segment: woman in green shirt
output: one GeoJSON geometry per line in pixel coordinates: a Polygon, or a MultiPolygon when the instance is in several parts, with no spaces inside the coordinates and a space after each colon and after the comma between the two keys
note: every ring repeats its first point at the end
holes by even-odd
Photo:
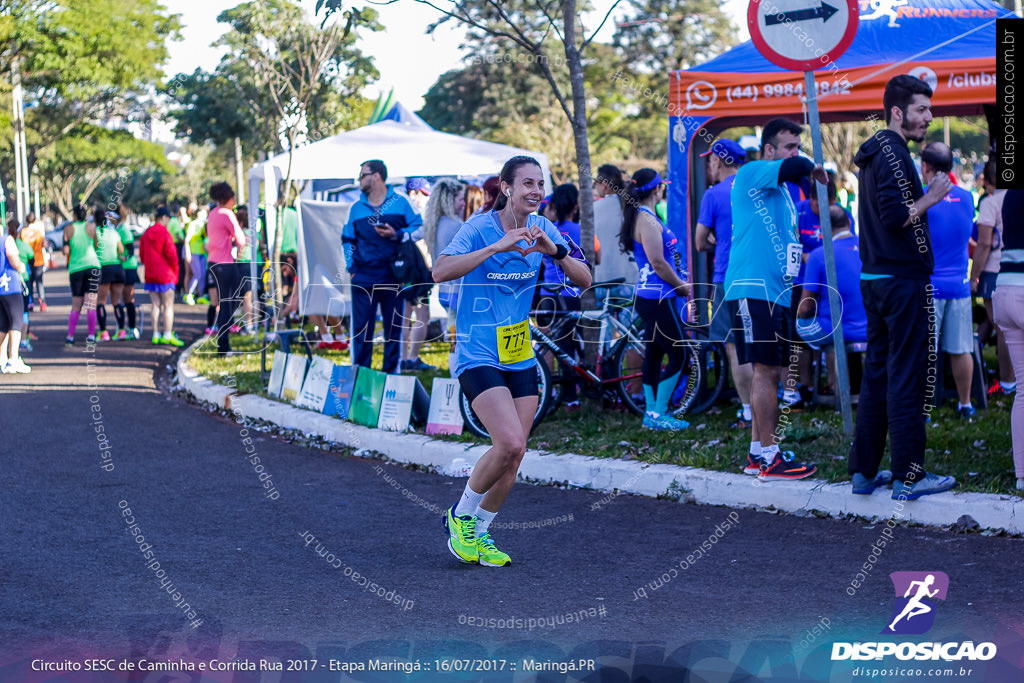
{"type": "MultiPolygon", "coordinates": [[[[97,304],[98,319],[100,331],[99,341],[109,341],[111,337],[106,328],[106,312],[105,305],[109,293],[112,303],[120,302],[125,280],[125,273],[122,263],[126,254],[120,235],[114,226],[121,217],[115,212],[97,208],[94,213],[97,235],[96,241],[101,270],[101,276],[97,304]]],[[[116,338],[125,339],[127,334],[119,327],[116,338]]]]}
{"type": "Polygon", "coordinates": [[[94,343],[97,319],[96,303],[100,279],[100,264],[96,249],[97,245],[95,226],[86,224],[87,209],[78,204],[73,210],[74,221],[65,227],[63,239],[64,243],[63,252],[67,257],[69,277],[72,296],[72,309],[69,316],[66,345],[73,345],[76,328],[84,302],[88,302],[87,313],[88,330],[87,343],[94,343]]]}
{"type": "MultiPolygon", "coordinates": [[[[138,272],[138,258],[136,253],[135,236],[125,223],[123,222],[117,228],[125,254],[123,265],[125,276],[124,284],[119,302],[115,303],[115,315],[119,329],[116,339],[140,339],[140,332],[137,325],[137,311],[134,300],[134,286],[140,283],[138,272]]],[[[127,217],[127,208],[122,204],[118,209],[123,221],[127,217]]]]}

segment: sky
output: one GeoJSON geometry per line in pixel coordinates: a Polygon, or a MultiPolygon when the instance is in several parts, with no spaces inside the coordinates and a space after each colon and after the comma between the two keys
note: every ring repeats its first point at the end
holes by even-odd
{"type": "MultiPolygon", "coordinates": [[[[435,9],[412,0],[400,0],[386,6],[367,2],[378,10],[384,31],[367,35],[360,40],[360,48],[373,58],[381,76],[379,81],[366,89],[363,94],[372,99],[394,88],[396,99],[414,111],[422,108],[424,95],[443,72],[462,66],[465,55],[459,48],[463,33],[456,26],[441,28],[431,36],[425,35],[425,27],[440,15],[435,9]]],[[[179,73],[190,73],[197,68],[213,71],[224,51],[211,45],[226,31],[226,25],[217,23],[216,17],[223,11],[239,4],[242,0],[177,0],[167,6],[181,15],[183,40],[170,45],[171,58],[164,69],[169,78],[179,73]]],[[[742,41],[749,38],[745,21],[747,0],[727,0],[726,9],[739,29],[738,39],[742,41]]],[[[595,14],[585,18],[585,26],[595,27],[614,0],[594,0],[595,14]]],[[[597,39],[608,43],[613,32],[613,21],[609,20],[597,39]]],[[[315,5],[315,0],[300,0],[311,13],[315,5]]],[[[443,6],[443,0],[436,4],[443,6]]]]}

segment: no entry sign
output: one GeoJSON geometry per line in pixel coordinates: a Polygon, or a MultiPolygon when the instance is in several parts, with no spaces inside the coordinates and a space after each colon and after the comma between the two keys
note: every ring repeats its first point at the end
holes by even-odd
{"type": "Polygon", "coordinates": [[[770,61],[783,68],[798,71],[811,71],[825,69],[849,47],[857,31],[859,12],[859,0],[751,0],[747,15],[750,34],[757,49],[770,61]]]}

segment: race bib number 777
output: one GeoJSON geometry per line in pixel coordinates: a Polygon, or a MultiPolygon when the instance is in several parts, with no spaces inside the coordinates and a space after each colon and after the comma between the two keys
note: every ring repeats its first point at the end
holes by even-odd
{"type": "Polygon", "coordinates": [[[497,343],[499,362],[503,365],[513,364],[534,357],[529,327],[529,321],[523,321],[519,323],[497,327],[497,343]]]}

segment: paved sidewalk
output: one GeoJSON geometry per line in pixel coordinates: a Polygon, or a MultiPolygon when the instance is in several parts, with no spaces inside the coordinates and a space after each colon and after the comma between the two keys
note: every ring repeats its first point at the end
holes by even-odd
{"type": "MultiPolygon", "coordinates": [[[[979,528],[1024,535],[1024,499],[1016,496],[965,492],[950,492],[903,503],[891,499],[889,488],[881,489],[871,496],[852,495],[849,482],[834,484],[815,479],[786,482],[763,482],[748,475],[717,472],[695,468],[593,457],[575,454],[558,454],[529,449],[518,472],[521,479],[542,483],[567,483],[610,493],[591,505],[598,506],[620,494],[678,498],[686,502],[841,518],[850,515],[875,521],[911,522],[931,526],[953,526],[965,515],[976,521],[979,528]]],[[[202,376],[188,365],[191,347],[178,357],[177,386],[198,400],[233,411],[236,416],[260,420],[351,448],[377,453],[398,462],[444,469],[456,456],[473,465],[489,448],[484,445],[470,446],[414,434],[373,429],[258,396],[239,394],[202,376]]]]}

